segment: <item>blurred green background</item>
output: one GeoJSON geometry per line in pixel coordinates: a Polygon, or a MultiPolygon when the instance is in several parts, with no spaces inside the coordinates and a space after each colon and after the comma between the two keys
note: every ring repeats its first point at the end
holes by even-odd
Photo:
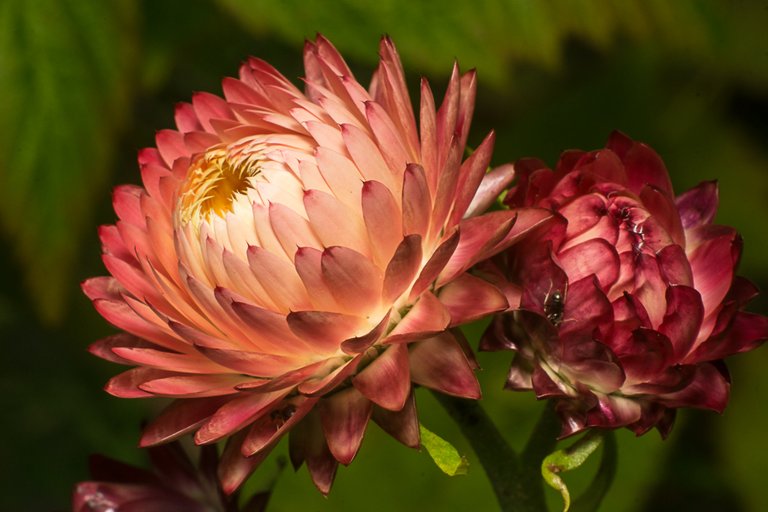
{"type": "MultiPolygon", "coordinates": [[[[172,126],[173,106],[197,91],[220,92],[220,78],[233,75],[248,54],[262,57],[299,83],[302,41],[321,31],[343,52],[363,84],[376,64],[379,35],[389,33],[398,45],[412,88],[424,74],[440,96],[455,57],[464,69],[479,69],[478,103],[470,144],[477,144],[490,127],[498,131],[495,164],[536,155],[554,164],[560,151],[569,148],[598,149],[614,128],[649,143],[664,157],[678,191],[716,177],[722,189],[719,222],[736,226],[746,239],[741,272],[768,290],[768,3],[764,1],[618,0],[498,0],[423,2],[400,0],[166,1],[0,0],[0,241],[0,307],[2,427],[0,449],[0,511],[68,510],[72,484],[87,477],[87,454],[96,452],[143,465],[143,456],[135,447],[140,423],[161,405],[157,401],[121,400],[105,395],[100,386],[121,369],[86,354],[87,344],[115,331],[94,312],[77,284],[86,277],[104,274],[95,227],[114,222],[109,190],[117,184],[140,182],[135,157],[138,148],[152,145],[155,130],[172,126]]],[[[768,511],[765,476],[768,471],[767,351],[763,349],[729,361],[734,384],[731,405],[723,416],[684,410],[670,439],[663,443],[654,432],[639,439],[620,431],[619,472],[602,509],[608,511],[693,510],[768,511]]],[[[425,454],[403,448],[371,425],[360,454],[350,468],[341,468],[329,499],[316,493],[305,470],[281,474],[269,510],[495,510],[495,503],[484,473],[456,428],[427,392],[418,392],[422,423],[469,455],[469,475],[451,478],[440,473],[425,454]]],[[[480,354],[486,407],[515,446],[522,444],[542,407],[530,395],[501,392],[509,356],[480,354]]],[[[597,465],[565,477],[577,491],[597,465]]],[[[267,478],[276,466],[273,455],[251,485],[267,478]]],[[[761,298],[752,308],[765,314],[767,301],[761,298]]],[[[551,492],[551,510],[558,510],[558,497],[551,492]]]]}

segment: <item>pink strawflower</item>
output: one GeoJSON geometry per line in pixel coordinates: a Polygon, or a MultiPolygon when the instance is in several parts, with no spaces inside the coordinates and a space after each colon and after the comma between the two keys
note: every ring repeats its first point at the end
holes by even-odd
{"type": "Polygon", "coordinates": [[[90,350],[100,357],[136,367],[112,379],[105,388],[110,394],[130,398],[156,396],[178,398],[144,432],[141,445],[155,445],[193,431],[198,445],[230,438],[221,475],[226,491],[234,490],[283,435],[291,429],[291,458],[297,466],[305,462],[318,489],[328,493],[339,461],[346,465],[354,458],[370,418],[403,443],[415,447],[420,444],[412,384],[422,385],[459,397],[480,398],[474,361],[464,341],[449,328],[507,308],[505,296],[495,287],[465,271],[515,240],[544,216],[539,210],[477,214],[490,204],[511,176],[511,165],[487,174],[494,137],[492,133],[462,162],[475,97],[475,72],[462,75],[454,68],[442,105],[436,111],[429,85],[422,80],[418,129],[395,46],[385,37],[380,44],[381,61],[368,91],[360,85],[331,43],[320,37],[305,45],[305,94],[264,61],[251,58],[240,68],[240,78],[223,80],[224,98],[201,92],[175,110],[178,130],[160,130],[156,148],[142,150],[139,159],[144,187],[124,186],[116,188],[113,204],[120,221],[101,229],[105,264],[112,276],[87,280],[82,287],[106,320],[127,332],[97,342],[90,350]]]}
{"type": "Polygon", "coordinates": [[[650,147],[614,132],[605,149],[591,152],[569,151],[563,154],[554,172],[537,160],[523,160],[515,165],[518,181],[504,199],[510,207],[534,206],[550,210],[556,215],[528,238],[485,266],[489,278],[505,290],[513,311],[495,318],[480,347],[486,350],[513,349],[516,353],[506,387],[516,390],[533,389],[538,397],[556,400],[564,437],[589,427],[627,427],[639,435],[656,426],[664,437],[671,429],[677,407],[695,407],[722,411],[728,401],[729,379],[722,358],[756,348],[768,335],[768,318],[742,311],[743,306],[757,294],[754,285],[735,274],[741,251],[741,239],[733,228],[713,224],[718,201],[716,184],[708,181],[675,198],[664,162],[650,147]]]}

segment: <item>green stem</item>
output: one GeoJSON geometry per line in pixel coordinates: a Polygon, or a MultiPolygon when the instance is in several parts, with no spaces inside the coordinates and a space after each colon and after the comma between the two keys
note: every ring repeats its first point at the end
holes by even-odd
{"type": "Polygon", "coordinates": [[[435,396],[452,418],[456,422],[474,450],[492,485],[502,512],[539,512],[546,511],[540,468],[541,461],[554,447],[557,430],[552,408],[548,406],[538,423],[522,455],[518,455],[510,446],[477,401],[457,398],[434,392],[435,396]]]}

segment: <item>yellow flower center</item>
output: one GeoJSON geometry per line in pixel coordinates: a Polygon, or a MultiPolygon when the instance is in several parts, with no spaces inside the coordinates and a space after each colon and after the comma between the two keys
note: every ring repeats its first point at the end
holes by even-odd
{"type": "Polygon", "coordinates": [[[231,159],[226,149],[222,148],[214,148],[194,159],[189,168],[186,181],[182,187],[179,198],[179,212],[181,222],[185,224],[194,219],[199,220],[210,220],[211,213],[222,217],[228,212],[233,211],[233,201],[238,194],[244,194],[252,186],[249,179],[259,174],[260,170],[256,162],[248,159],[238,162],[231,159]]]}

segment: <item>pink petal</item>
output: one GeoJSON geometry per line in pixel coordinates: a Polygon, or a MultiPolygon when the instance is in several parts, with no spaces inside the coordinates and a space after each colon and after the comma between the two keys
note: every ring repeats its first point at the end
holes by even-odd
{"type": "Polygon", "coordinates": [[[493,169],[484,175],[471,201],[464,214],[463,218],[473,217],[481,214],[488,210],[499,197],[502,192],[509,188],[510,185],[515,177],[515,169],[513,164],[504,164],[493,169]]]}
{"type": "Polygon", "coordinates": [[[204,355],[220,365],[240,373],[256,377],[274,377],[303,366],[310,362],[296,357],[282,356],[270,353],[261,353],[239,350],[221,349],[199,346],[195,347],[204,355]]]}
{"type": "Polygon", "coordinates": [[[231,399],[216,411],[198,430],[195,435],[195,444],[208,444],[219,440],[243,428],[260,416],[274,403],[282,399],[290,390],[280,390],[266,393],[255,392],[243,392],[241,396],[231,399]]]}
{"type": "Polygon", "coordinates": [[[398,411],[403,408],[411,390],[408,351],[407,344],[396,344],[390,346],[352,379],[353,386],[373,402],[382,407],[389,410],[398,411]]]}
{"type": "Polygon", "coordinates": [[[359,335],[366,331],[362,331],[368,326],[368,322],[363,318],[339,313],[316,311],[299,311],[290,313],[287,317],[288,325],[294,334],[314,347],[320,353],[330,353],[339,349],[340,344],[345,340],[359,335]]]}
{"type": "Polygon", "coordinates": [[[393,121],[381,105],[373,101],[366,101],[365,106],[366,116],[370,127],[373,132],[379,146],[382,150],[382,155],[391,169],[403,169],[410,162],[414,161],[414,157],[410,155],[405,145],[407,143],[402,139],[402,134],[395,125],[393,121]]]}
{"type": "Polygon", "coordinates": [[[382,268],[390,259],[403,238],[400,208],[390,190],[380,182],[374,181],[366,181],[363,185],[361,202],[364,219],[373,254],[378,265],[382,268]]]}
{"type": "Polygon", "coordinates": [[[252,246],[247,251],[248,259],[251,270],[275,303],[279,307],[281,312],[286,312],[293,309],[304,309],[310,307],[310,300],[301,280],[288,260],[280,257],[260,247],[252,246]]]}
{"type": "Polygon", "coordinates": [[[139,388],[154,395],[180,398],[203,397],[225,395],[231,395],[237,393],[236,386],[242,383],[252,381],[250,377],[227,374],[222,375],[176,375],[149,380],[139,384],[139,388]]]}
{"type": "Polygon", "coordinates": [[[414,343],[409,353],[412,381],[443,393],[464,398],[479,399],[481,395],[479,384],[463,351],[451,334],[447,332],[438,336],[414,343]]]}
{"type": "Polygon", "coordinates": [[[171,167],[176,159],[189,156],[189,153],[184,142],[182,133],[172,130],[159,130],[156,135],[156,142],[157,148],[164,161],[167,166],[171,167]]]}
{"type": "Polygon", "coordinates": [[[429,337],[441,332],[447,328],[451,320],[450,314],[444,305],[430,292],[424,292],[416,303],[399,323],[395,327],[384,340],[385,343],[407,343],[417,339],[429,337]]]}
{"type": "Polygon", "coordinates": [[[279,405],[269,414],[263,416],[254,422],[242,444],[241,451],[244,456],[251,456],[263,450],[277,440],[284,434],[288,432],[312,409],[319,399],[302,397],[295,398],[288,402],[279,405]]]}
{"type": "Polygon", "coordinates": [[[349,311],[356,311],[363,315],[369,311],[378,307],[381,297],[383,276],[381,271],[363,255],[351,249],[343,247],[329,247],[322,252],[321,267],[323,278],[328,288],[338,303],[349,311]]]}
{"type": "Polygon", "coordinates": [[[420,270],[422,259],[422,238],[418,235],[409,235],[404,238],[397,248],[392,258],[387,265],[383,285],[382,300],[386,303],[392,303],[403,293],[414,280],[418,271],[420,270]]]}
{"type": "Polygon", "coordinates": [[[222,490],[229,495],[235,492],[242,484],[253,472],[256,467],[263,462],[269,454],[273,446],[269,446],[258,453],[250,457],[243,456],[241,452],[241,436],[236,436],[228,440],[218,467],[218,475],[222,490]]]}
{"type": "Polygon", "coordinates": [[[185,434],[194,430],[210,417],[217,410],[232,398],[230,395],[206,398],[196,398],[174,401],[159,414],[144,430],[140,442],[141,448],[171,441],[185,434]]]}
{"type": "Polygon", "coordinates": [[[408,396],[402,409],[395,411],[389,410],[375,406],[373,409],[372,418],[383,430],[408,447],[416,449],[420,447],[420,433],[414,394],[412,391],[408,396]]]}
{"type": "Polygon", "coordinates": [[[333,390],[347,378],[354,374],[365,354],[361,354],[341,364],[332,372],[321,378],[310,379],[300,384],[298,388],[299,392],[310,397],[321,396],[333,390]]]}
{"type": "Polygon", "coordinates": [[[362,394],[356,388],[352,387],[338,392],[322,400],[320,404],[320,412],[323,429],[330,451],[339,462],[346,465],[352,461],[356,454],[362,441],[365,430],[372,411],[372,403],[362,394]]]}
{"type": "Polygon", "coordinates": [[[402,231],[404,235],[419,234],[423,239],[426,235],[429,227],[431,204],[431,198],[425,175],[424,170],[420,165],[414,164],[408,164],[403,177],[402,203],[403,217],[403,227],[402,231]]]}
{"type": "MultiPolygon", "coordinates": [[[[462,165],[457,190],[458,194],[450,218],[448,225],[449,227],[457,224],[460,220],[466,216],[470,204],[475,202],[478,188],[483,181],[486,175],[486,171],[490,164],[495,138],[495,133],[491,131],[465,162],[462,165]]],[[[491,201],[495,200],[495,196],[491,201]]]]}
{"type": "Polygon", "coordinates": [[[174,114],[175,123],[181,133],[186,133],[203,129],[199,122],[192,105],[188,103],[177,103],[174,114]]]}
{"type": "Polygon", "coordinates": [[[493,285],[484,280],[468,274],[463,274],[456,279],[440,289],[439,299],[449,312],[451,319],[451,326],[461,325],[486,316],[492,313],[504,310],[509,306],[503,293],[493,285]]]}
{"type": "Polygon", "coordinates": [[[362,254],[369,255],[368,239],[365,227],[359,214],[351,210],[333,196],[316,190],[310,190],[305,193],[304,204],[313,229],[325,247],[337,246],[348,247],[362,254]]]}
{"type": "Polygon", "coordinates": [[[298,468],[302,461],[306,461],[309,472],[313,482],[320,492],[327,495],[333,483],[338,465],[338,461],[331,454],[324,436],[319,413],[315,411],[305,417],[304,421],[300,422],[291,432],[289,447],[290,457],[294,467],[298,468]]]}
{"type": "Polygon", "coordinates": [[[461,236],[457,247],[442,271],[437,281],[438,286],[447,283],[479,261],[493,254],[493,250],[509,233],[516,221],[517,216],[514,211],[494,211],[481,216],[466,219],[460,223],[461,236]]]}
{"type": "Polygon", "coordinates": [[[368,332],[359,336],[347,339],[341,343],[341,349],[346,353],[350,355],[355,355],[365,351],[382,338],[390,324],[389,320],[390,320],[391,311],[388,311],[382,318],[377,325],[368,332]]]}
{"type": "Polygon", "coordinates": [[[454,227],[454,231],[446,234],[440,244],[434,251],[427,262],[423,267],[419,276],[411,289],[409,300],[413,300],[433,284],[440,273],[445,267],[460,243],[460,232],[454,227]]]}

